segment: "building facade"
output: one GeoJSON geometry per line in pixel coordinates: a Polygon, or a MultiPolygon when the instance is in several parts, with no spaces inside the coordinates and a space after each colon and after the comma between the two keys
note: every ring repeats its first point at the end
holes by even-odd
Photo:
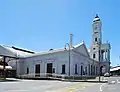
{"type": "Polygon", "coordinates": [[[101,30],[102,24],[100,19],[97,14],[93,21],[92,25],[93,29],[92,36],[92,44],[89,52],[85,45],[84,41],[81,43],[77,45],[72,45],[72,34],[70,34],[70,43],[68,44],[68,48],[65,46],[64,48],[58,49],[50,49],[49,51],[43,52],[38,53],[29,51],[23,49],[17,48],[13,46],[12,47],[0,45],[0,51],[3,56],[3,54],[5,55],[19,58],[20,59],[16,59],[6,58],[6,62],[16,71],[17,76],[22,75],[31,75],[36,76],[36,74],[44,75],[45,74],[53,74],[71,76],[84,76],[82,75],[91,76],[96,76],[100,73],[98,72],[101,71],[101,74],[107,72],[109,72],[110,68],[110,43],[102,43],[102,34],[101,30]],[[99,66],[101,67],[99,70],[99,66]]]}
{"type": "Polygon", "coordinates": [[[34,56],[27,57],[24,59],[18,62],[18,71],[17,70],[18,75],[31,74],[41,74],[41,75],[46,73],[50,73],[60,75],[72,76],[79,75],[79,76],[86,75],[90,76],[97,75],[98,73],[98,62],[94,60],[89,57],[89,52],[88,54],[87,49],[83,41],[82,43],[75,46],[69,50],[68,48],[66,49],[63,48],[63,49],[52,50],[45,52],[33,55],[34,56]],[[19,64],[19,63],[23,63],[21,64],[19,64]],[[69,57],[70,54],[70,59],[69,57]],[[25,66],[20,66],[23,65],[25,66]]]}

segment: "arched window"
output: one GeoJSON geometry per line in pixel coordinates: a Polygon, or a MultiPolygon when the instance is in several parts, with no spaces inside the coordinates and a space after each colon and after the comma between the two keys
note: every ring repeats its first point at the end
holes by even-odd
{"type": "Polygon", "coordinates": [[[94,52],[93,57],[94,59],[96,57],[94,52]]]}
{"type": "Polygon", "coordinates": [[[91,76],[93,73],[93,66],[91,64],[91,76]]]}
{"type": "Polygon", "coordinates": [[[85,73],[87,76],[87,67],[85,67],[85,73]]]}
{"type": "Polygon", "coordinates": [[[97,38],[95,38],[95,42],[97,42],[97,38]]]}
{"type": "Polygon", "coordinates": [[[63,64],[62,67],[62,74],[65,74],[65,64],[63,64]]]}
{"type": "Polygon", "coordinates": [[[96,74],[97,76],[98,67],[96,65],[96,74]]]}
{"type": "Polygon", "coordinates": [[[75,64],[75,74],[78,74],[77,69],[77,64],[75,64]]]}
{"type": "Polygon", "coordinates": [[[88,65],[89,71],[89,76],[90,74],[90,64],[88,65]]]}
{"type": "Polygon", "coordinates": [[[83,66],[81,66],[81,77],[83,74],[83,66]]]}
{"type": "Polygon", "coordinates": [[[27,66],[27,74],[29,74],[29,68],[27,66]]]}

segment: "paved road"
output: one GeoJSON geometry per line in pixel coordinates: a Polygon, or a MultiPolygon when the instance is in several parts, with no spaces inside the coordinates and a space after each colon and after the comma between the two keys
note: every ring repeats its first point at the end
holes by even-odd
{"type": "Polygon", "coordinates": [[[105,92],[120,92],[120,77],[111,77],[109,78],[108,79],[108,83],[104,84],[101,85],[100,91],[105,92]]]}
{"type": "Polygon", "coordinates": [[[95,86],[88,87],[82,91],[77,90],[79,91],[76,92],[120,92],[120,77],[109,77],[111,78],[107,78],[105,79],[109,81],[107,83],[103,83],[98,85],[93,85],[95,86]]]}
{"type": "Polygon", "coordinates": [[[86,87],[95,85],[97,83],[93,83],[79,82],[67,82],[61,81],[45,80],[20,80],[16,81],[2,82],[0,82],[0,92],[76,92],[78,88],[79,89],[84,89],[86,87]]]}
{"type": "Polygon", "coordinates": [[[0,82],[0,92],[120,92],[120,77],[112,77],[110,78],[106,78],[107,81],[108,79],[108,83],[102,83],[86,82],[70,82],[58,81],[48,80],[50,81],[46,80],[22,80],[14,81],[4,82],[0,82]]]}

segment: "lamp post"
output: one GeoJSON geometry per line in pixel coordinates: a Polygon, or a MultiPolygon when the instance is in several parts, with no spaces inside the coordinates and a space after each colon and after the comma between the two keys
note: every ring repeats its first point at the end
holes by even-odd
{"type": "Polygon", "coordinates": [[[70,75],[70,47],[69,43],[67,43],[65,44],[65,48],[66,50],[66,45],[68,45],[69,49],[69,77],[70,75]]]}
{"type": "Polygon", "coordinates": [[[97,44],[98,44],[99,56],[99,83],[100,81],[100,72],[101,74],[100,68],[101,56],[101,47],[100,38],[99,41],[97,44]]]}

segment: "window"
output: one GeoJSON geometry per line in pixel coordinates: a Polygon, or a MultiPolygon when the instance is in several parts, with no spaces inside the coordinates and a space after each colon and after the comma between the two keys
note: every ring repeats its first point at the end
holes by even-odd
{"type": "Polygon", "coordinates": [[[95,48],[92,49],[95,50],[95,48]]]}
{"type": "Polygon", "coordinates": [[[83,74],[83,66],[81,66],[81,77],[83,74]]]}
{"type": "Polygon", "coordinates": [[[75,64],[75,74],[77,74],[77,64],[75,64]]]}
{"type": "Polygon", "coordinates": [[[88,65],[89,69],[89,76],[90,74],[90,64],[88,65]]]}
{"type": "Polygon", "coordinates": [[[99,32],[94,32],[96,34],[99,32]]]}
{"type": "Polygon", "coordinates": [[[53,68],[53,73],[55,73],[55,68],[53,68]]]}
{"type": "Polygon", "coordinates": [[[95,38],[95,42],[97,42],[97,38],[95,38]]]}
{"type": "Polygon", "coordinates": [[[27,74],[29,74],[29,68],[27,66],[27,74]]]}
{"type": "Polygon", "coordinates": [[[66,64],[62,65],[62,74],[65,74],[65,65],[66,64]]]}
{"type": "Polygon", "coordinates": [[[93,58],[95,58],[95,54],[93,54],[93,58]]]}
{"type": "Polygon", "coordinates": [[[96,67],[96,75],[99,75],[97,73],[98,69],[97,65],[96,67]]]}
{"type": "Polygon", "coordinates": [[[93,66],[91,64],[91,76],[93,73],[93,66]]]}
{"type": "Polygon", "coordinates": [[[87,67],[85,67],[85,74],[87,74],[87,67]]]}

